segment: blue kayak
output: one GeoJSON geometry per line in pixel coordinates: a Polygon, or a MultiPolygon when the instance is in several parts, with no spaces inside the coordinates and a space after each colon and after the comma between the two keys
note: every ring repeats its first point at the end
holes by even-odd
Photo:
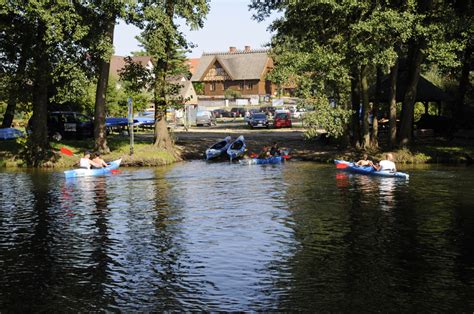
{"type": "Polygon", "coordinates": [[[244,159],[239,161],[239,163],[247,165],[256,164],[279,164],[285,161],[284,157],[280,156],[272,156],[274,157],[264,158],[258,158],[244,159]]]}
{"type": "Polygon", "coordinates": [[[218,142],[213,145],[208,149],[205,151],[206,160],[209,160],[216,159],[223,156],[224,154],[226,157],[227,153],[226,153],[231,143],[231,138],[232,137],[228,136],[224,138],[224,140],[218,142]]]}
{"type": "Polygon", "coordinates": [[[245,152],[246,148],[245,140],[242,134],[228,147],[227,151],[228,157],[229,155],[230,160],[236,159],[242,157],[245,152]]]}
{"type": "Polygon", "coordinates": [[[112,173],[112,170],[115,170],[119,168],[122,159],[118,159],[109,163],[107,167],[95,169],[88,169],[82,168],[65,171],[64,171],[66,179],[67,178],[83,177],[88,176],[100,176],[110,174],[112,173]]]}
{"type": "Polygon", "coordinates": [[[341,160],[334,160],[337,168],[346,171],[354,173],[369,175],[379,176],[386,177],[393,177],[409,179],[409,175],[405,173],[401,172],[383,171],[378,171],[371,166],[357,166],[352,162],[341,160]]]}

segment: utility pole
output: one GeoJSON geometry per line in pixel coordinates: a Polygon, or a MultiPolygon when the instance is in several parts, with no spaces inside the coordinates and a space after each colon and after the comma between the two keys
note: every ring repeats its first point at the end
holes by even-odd
{"type": "Polygon", "coordinates": [[[133,125],[134,121],[133,116],[133,104],[132,99],[130,96],[128,99],[128,121],[130,140],[130,156],[132,156],[134,152],[134,129],[133,125]]]}

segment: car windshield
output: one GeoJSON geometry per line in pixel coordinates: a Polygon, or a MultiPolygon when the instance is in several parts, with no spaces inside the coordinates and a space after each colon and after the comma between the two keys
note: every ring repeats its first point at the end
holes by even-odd
{"type": "Polygon", "coordinates": [[[210,114],[209,112],[205,111],[198,111],[196,115],[199,116],[209,116],[210,114]]]}
{"type": "Polygon", "coordinates": [[[276,116],[276,118],[280,118],[283,119],[287,118],[287,114],[285,113],[277,113],[276,116]]]}
{"type": "Polygon", "coordinates": [[[259,114],[254,114],[253,117],[255,119],[265,119],[266,117],[266,115],[261,113],[257,113],[259,114]]]}

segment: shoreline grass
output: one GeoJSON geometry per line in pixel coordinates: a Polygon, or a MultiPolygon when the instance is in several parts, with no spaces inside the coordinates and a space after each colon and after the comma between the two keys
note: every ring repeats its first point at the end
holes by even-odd
{"type": "MultiPolygon", "coordinates": [[[[134,154],[130,157],[129,137],[120,135],[111,135],[106,139],[111,152],[102,156],[103,160],[110,161],[122,158],[122,166],[133,166],[138,167],[147,166],[152,167],[166,165],[176,162],[181,161],[181,148],[185,153],[186,147],[176,147],[176,152],[170,152],[159,150],[152,146],[151,138],[137,137],[134,144],[134,154]]],[[[405,164],[423,164],[438,163],[453,164],[472,163],[474,155],[474,145],[462,145],[446,142],[438,142],[438,143],[414,145],[408,148],[390,150],[394,155],[396,163],[405,164]]],[[[66,168],[74,168],[85,151],[93,151],[94,142],[91,138],[86,140],[66,140],[59,142],[50,142],[54,153],[52,160],[45,163],[43,167],[66,168]],[[68,156],[59,152],[62,146],[73,152],[75,156],[68,156]]],[[[303,160],[326,163],[332,163],[334,159],[358,160],[363,152],[352,148],[346,149],[326,149],[318,147],[315,151],[303,156],[303,160]]],[[[21,141],[9,140],[0,142],[0,167],[26,167],[25,161],[21,159],[21,152],[22,146],[21,141]]],[[[389,149],[380,149],[368,152],[372,160],[381,160],[389,149]]]]}
{"type": "MultiPolygon", "coordinates": [[[[118,135],[112,135],[107,138],[108,145],[111,151],[110,153],[101,156],[105,161],[110,161],[122,158],[121,166],[158,166],[167,165],[181,160],[177,153],[156,149],[149,141],[139,140],[135,141],[134,146],[134,154],[130,156],[130,147],[129,138],[118,135]]],[[[90,139],[86,140],[67,140],[60,142],[51,142],[51,147],[53,152],[53,156],[52,160],[45,162],[43,167],[48,168],[72,168],[77,167],[79,160],[85,151],[93,151],[94,142],[90,139]],[[72,152],[74,156],[69,156],[59,151],[63,147],[72,152]]],[[[26,163],[21,157],[22,145],[14,140],[0,141],[0,167],[14,168],[15,167],[27,167],[26,163]]]]}

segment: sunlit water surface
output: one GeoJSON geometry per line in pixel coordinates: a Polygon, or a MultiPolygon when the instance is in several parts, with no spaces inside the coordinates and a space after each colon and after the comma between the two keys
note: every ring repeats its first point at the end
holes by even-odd
{"type": "Polygon", "coordinates": [[[294,161],[283,165],[245,165],[194,161],[157,169],[122,169],[121,173],[109,176],[65,180],[61,172],[0,172],[0,311],[92,311],[96,310],[147,311],[172,310],[235,311],[324,311],[443,312],[451,310],[469,312],[474,311],[474,167],[431,167],[404,169],[411,174],[410,181],[345,174],[329,166],[294,161]]]}

